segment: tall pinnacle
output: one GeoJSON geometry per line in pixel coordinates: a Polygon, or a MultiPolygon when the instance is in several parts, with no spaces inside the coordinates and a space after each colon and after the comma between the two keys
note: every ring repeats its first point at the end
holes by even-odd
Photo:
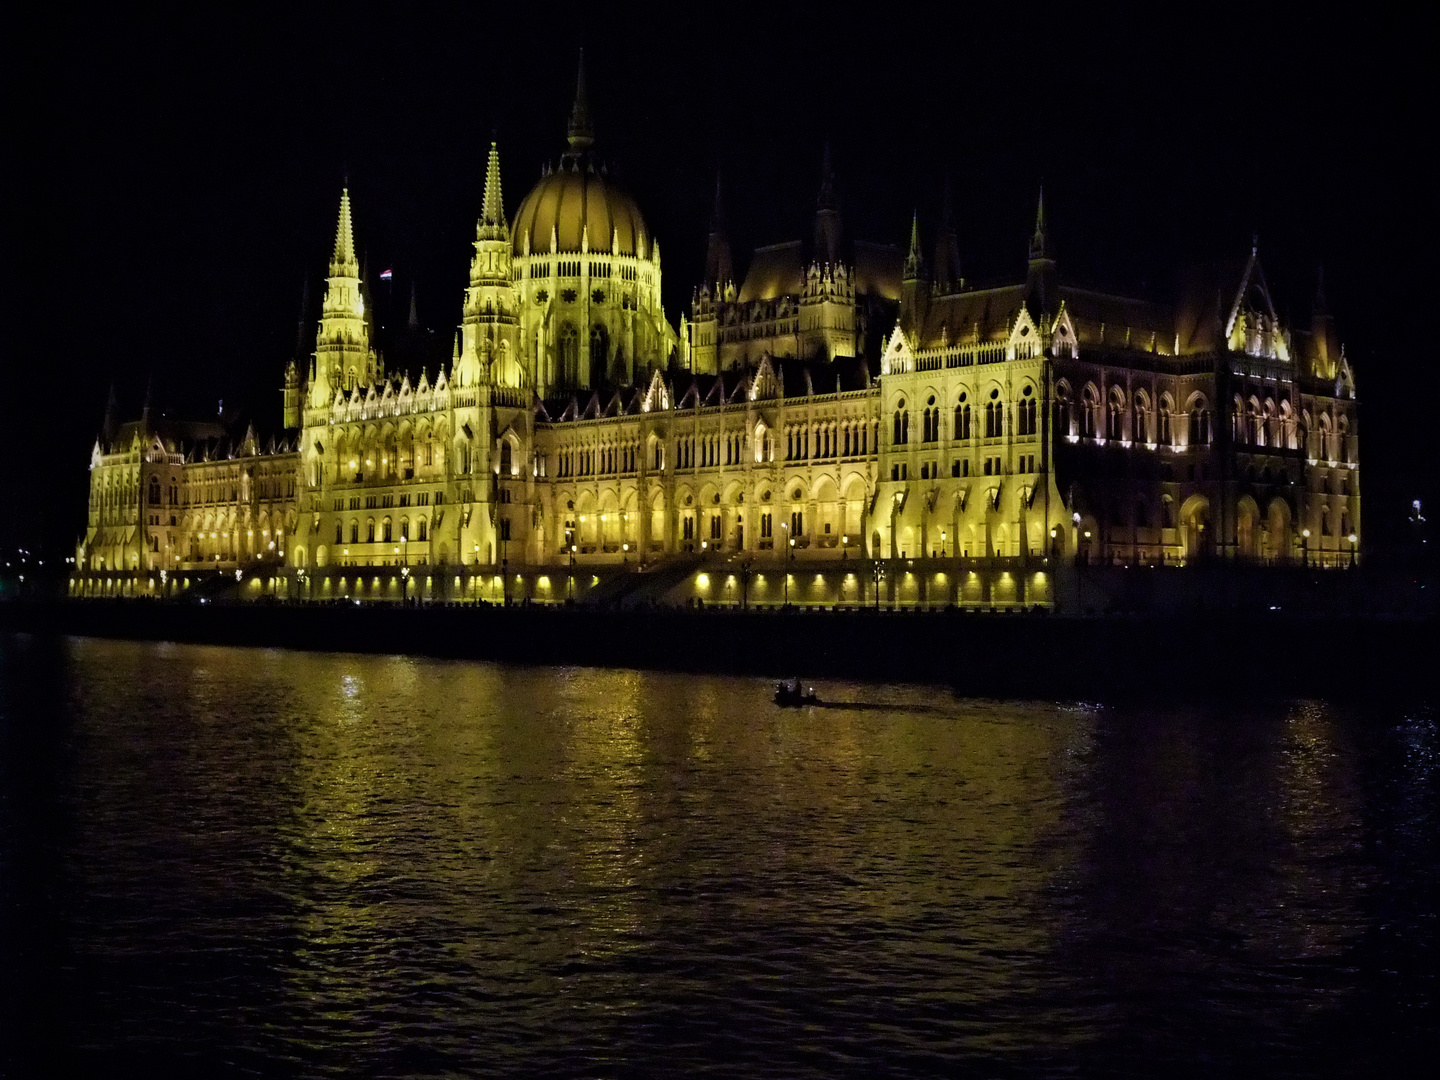
{"type": "Polygon", "coordinates": [[[835,188],[835,179],[831,163],[830,147],[827,139],[824,145],[821,182],[818,194],[814,233],[814,261],[821,264],[837,265],[841,261],[842,235],[842,224],[839,201],[835,188]]]}
{"type": "Polygon", "coordinates": [[[921,278],[923,270],[923,264],[918,227],[918,211],[912,214],[912,226],[909,250],[904,266],[903,280],[917,280],[921,278]]]}
{"type": "Polygon", "coordinates": [[[1032,236],[1030,246],[1030,256],[1031,260],[1048,258],[1045,230],[1045,216],[1043,184],[1040,188],[1037,209],[1035,230],[1032,236]]]}
{"type": "Polygon", "coordinates": [[[498,144],[492,140],[485,179],[481,225],[495,227],[505,225],[498,148],[498,144]]]}
{"type": "Polygon", "coordinates": [[[331,267],[344,267],[353,271],[356,264],[350,201],[347,187],[342,189],[336,238],[331,267]]]}
{"type": "Polygon", "coordinates": [[[588,90],[585,72],[583,46],[579,55],[575,100],[567,128],[567,139],[572,152],[580,152],[589,148],[594,142],[594,134],[588,98],[588,90]]]}
{"type": "Polygon", "coordinates": [[[724,214],[721,178],[717,172],[715,201],[711,221],[707,250],[704,282],[707,286],[722,290],[727,283],[733,280],[733,267],[724,214]]]}

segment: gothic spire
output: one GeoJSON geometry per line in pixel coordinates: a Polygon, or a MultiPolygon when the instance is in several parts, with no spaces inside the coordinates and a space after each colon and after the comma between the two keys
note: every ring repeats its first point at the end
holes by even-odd
{"type": "Polygon", "coordinates": [[[505,226],[506,222],[504,215],[498,147],[498,143],[492,140],[487,167],[482,208],[482,225],[493,227],[505,226]]]}
{"type": "Polygon", "coordinates": [[[350,200],[347,186],[342,191],[334,252],[332,258],[332,276],[336,273],[335,267],[343,267],[351,270],[353,274],[356,263],[350,200]]]}
{"type": "Polygon", "coordinates": [[[920,279],[923,274],[923,264],[918,227],[918,211],[912,213],[912,226],[909,249],[904,265],[903,278],[907,281],[920,279]]]}
{"type": "Polygon", "coordinates": [[[715,198],[707,247],[704,283],[720,292],[728,282],[733,280],[733,266],[725,219],[721,177],[717,171],[715,198]]]}
{"type": "Polygon", "coordinates": [[[1047,248],[1043,184],[1039,192],[1035,229],[1030,242],[1030,260],[1044,259],[1049,257],[1047,248]]]}
{"type": "Polygon", "coordinates": [[[821,182],[818,195],[814,234],[814,261],[823,264],[838,264],[841,259],[842,223],[828,139],[824,145],[821,182]]]}
{"type": "Polygon", "coordinates": [[[1026,303],[1032,315],[1039,323],[1059,312],[1058,284],[1055,260],[1047,242],[1043,190],[1042,186],[1037,207],[1035,230],[1030,241],[1027,277],[1026,303]]]}
{"type": "Polygon", "coordinates": [[[417,307],[416,290],[416,284],[412,279],[409,310],[407,321],[407,328],[412,331],[418,330],[419,326],[417,307]]]}
{"type": "Polygon", "coordinates": [[[575,97],[567,129],[567,138],[571,151],[578,153],[587,149],[594,143],[594,134],[588,97],[588,89],[585,71],[583,46],[580,50],[575,97]]]}

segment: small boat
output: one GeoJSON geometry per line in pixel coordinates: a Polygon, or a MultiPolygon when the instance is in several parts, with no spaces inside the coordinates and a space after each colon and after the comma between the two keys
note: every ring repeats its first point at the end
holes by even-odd
{"type": "Polygon", "coordinates": [[[774,699],[775,704],[782,707],[801,707],[819,704],[819,699],[813,687],[802,690],[798,679],[790,683],[781,682],[776,684],[774,699]]]}

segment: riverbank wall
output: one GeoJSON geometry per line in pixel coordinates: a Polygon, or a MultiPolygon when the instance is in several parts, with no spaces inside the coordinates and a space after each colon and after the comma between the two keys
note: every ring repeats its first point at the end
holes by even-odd
{"type": "Polygon", "coordinates": [[[1310,616],[1268,611],[1155,616],[1069,617],[1046,612],[815,610],[797,608],[775,611],[655,608],[607,610],[570,606],[291,604],[180,604],[141,600],[0,603],[0,631],[291,649],[405,654],[524,663],[735,672],[773,677],[834,678],[926,682],[981,696],[1117,698],[1137,695],[1171,697],[1434,698],[1440,625],[1434,617],[1310,616]]]}

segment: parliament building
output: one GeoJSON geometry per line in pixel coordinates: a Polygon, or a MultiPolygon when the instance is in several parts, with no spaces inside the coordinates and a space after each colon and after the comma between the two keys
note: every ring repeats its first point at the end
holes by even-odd
{"type": "Polygon", "coordinates": [[[1178,567],[1224,560],[1323,567],[1353,565],[1360,550],[1358,423],[1354,377],[1320,292],[1307,325],[1282,324],[1255,249],[1228,265],[1195,271],[1166,304],[1067,285],[1048,241],[1043,195],[1011,285],[968,286],[948,209],[927,249],[916,221],[905,246],[849,238],[826,154],[811,236],[755,249],[738,281],[718,186],[702,279],[676,326],[662,309],[661,248],[638,207],[597,156],[583,66],[563,152],[507,215],[498,149],[492,144],[451,360],[431,370],[385,370],[354,234],[364,215],[344,190],[313,349],[283,368],[281,423],[262,437],[251,423],[108,417],[92,453],[87,527],[76,548],[74,595],[232,594],[318,600],[688,602],[761,605],[1028,606],[1052,604],[1055,570],[1080,563],[1178,567]]]}

